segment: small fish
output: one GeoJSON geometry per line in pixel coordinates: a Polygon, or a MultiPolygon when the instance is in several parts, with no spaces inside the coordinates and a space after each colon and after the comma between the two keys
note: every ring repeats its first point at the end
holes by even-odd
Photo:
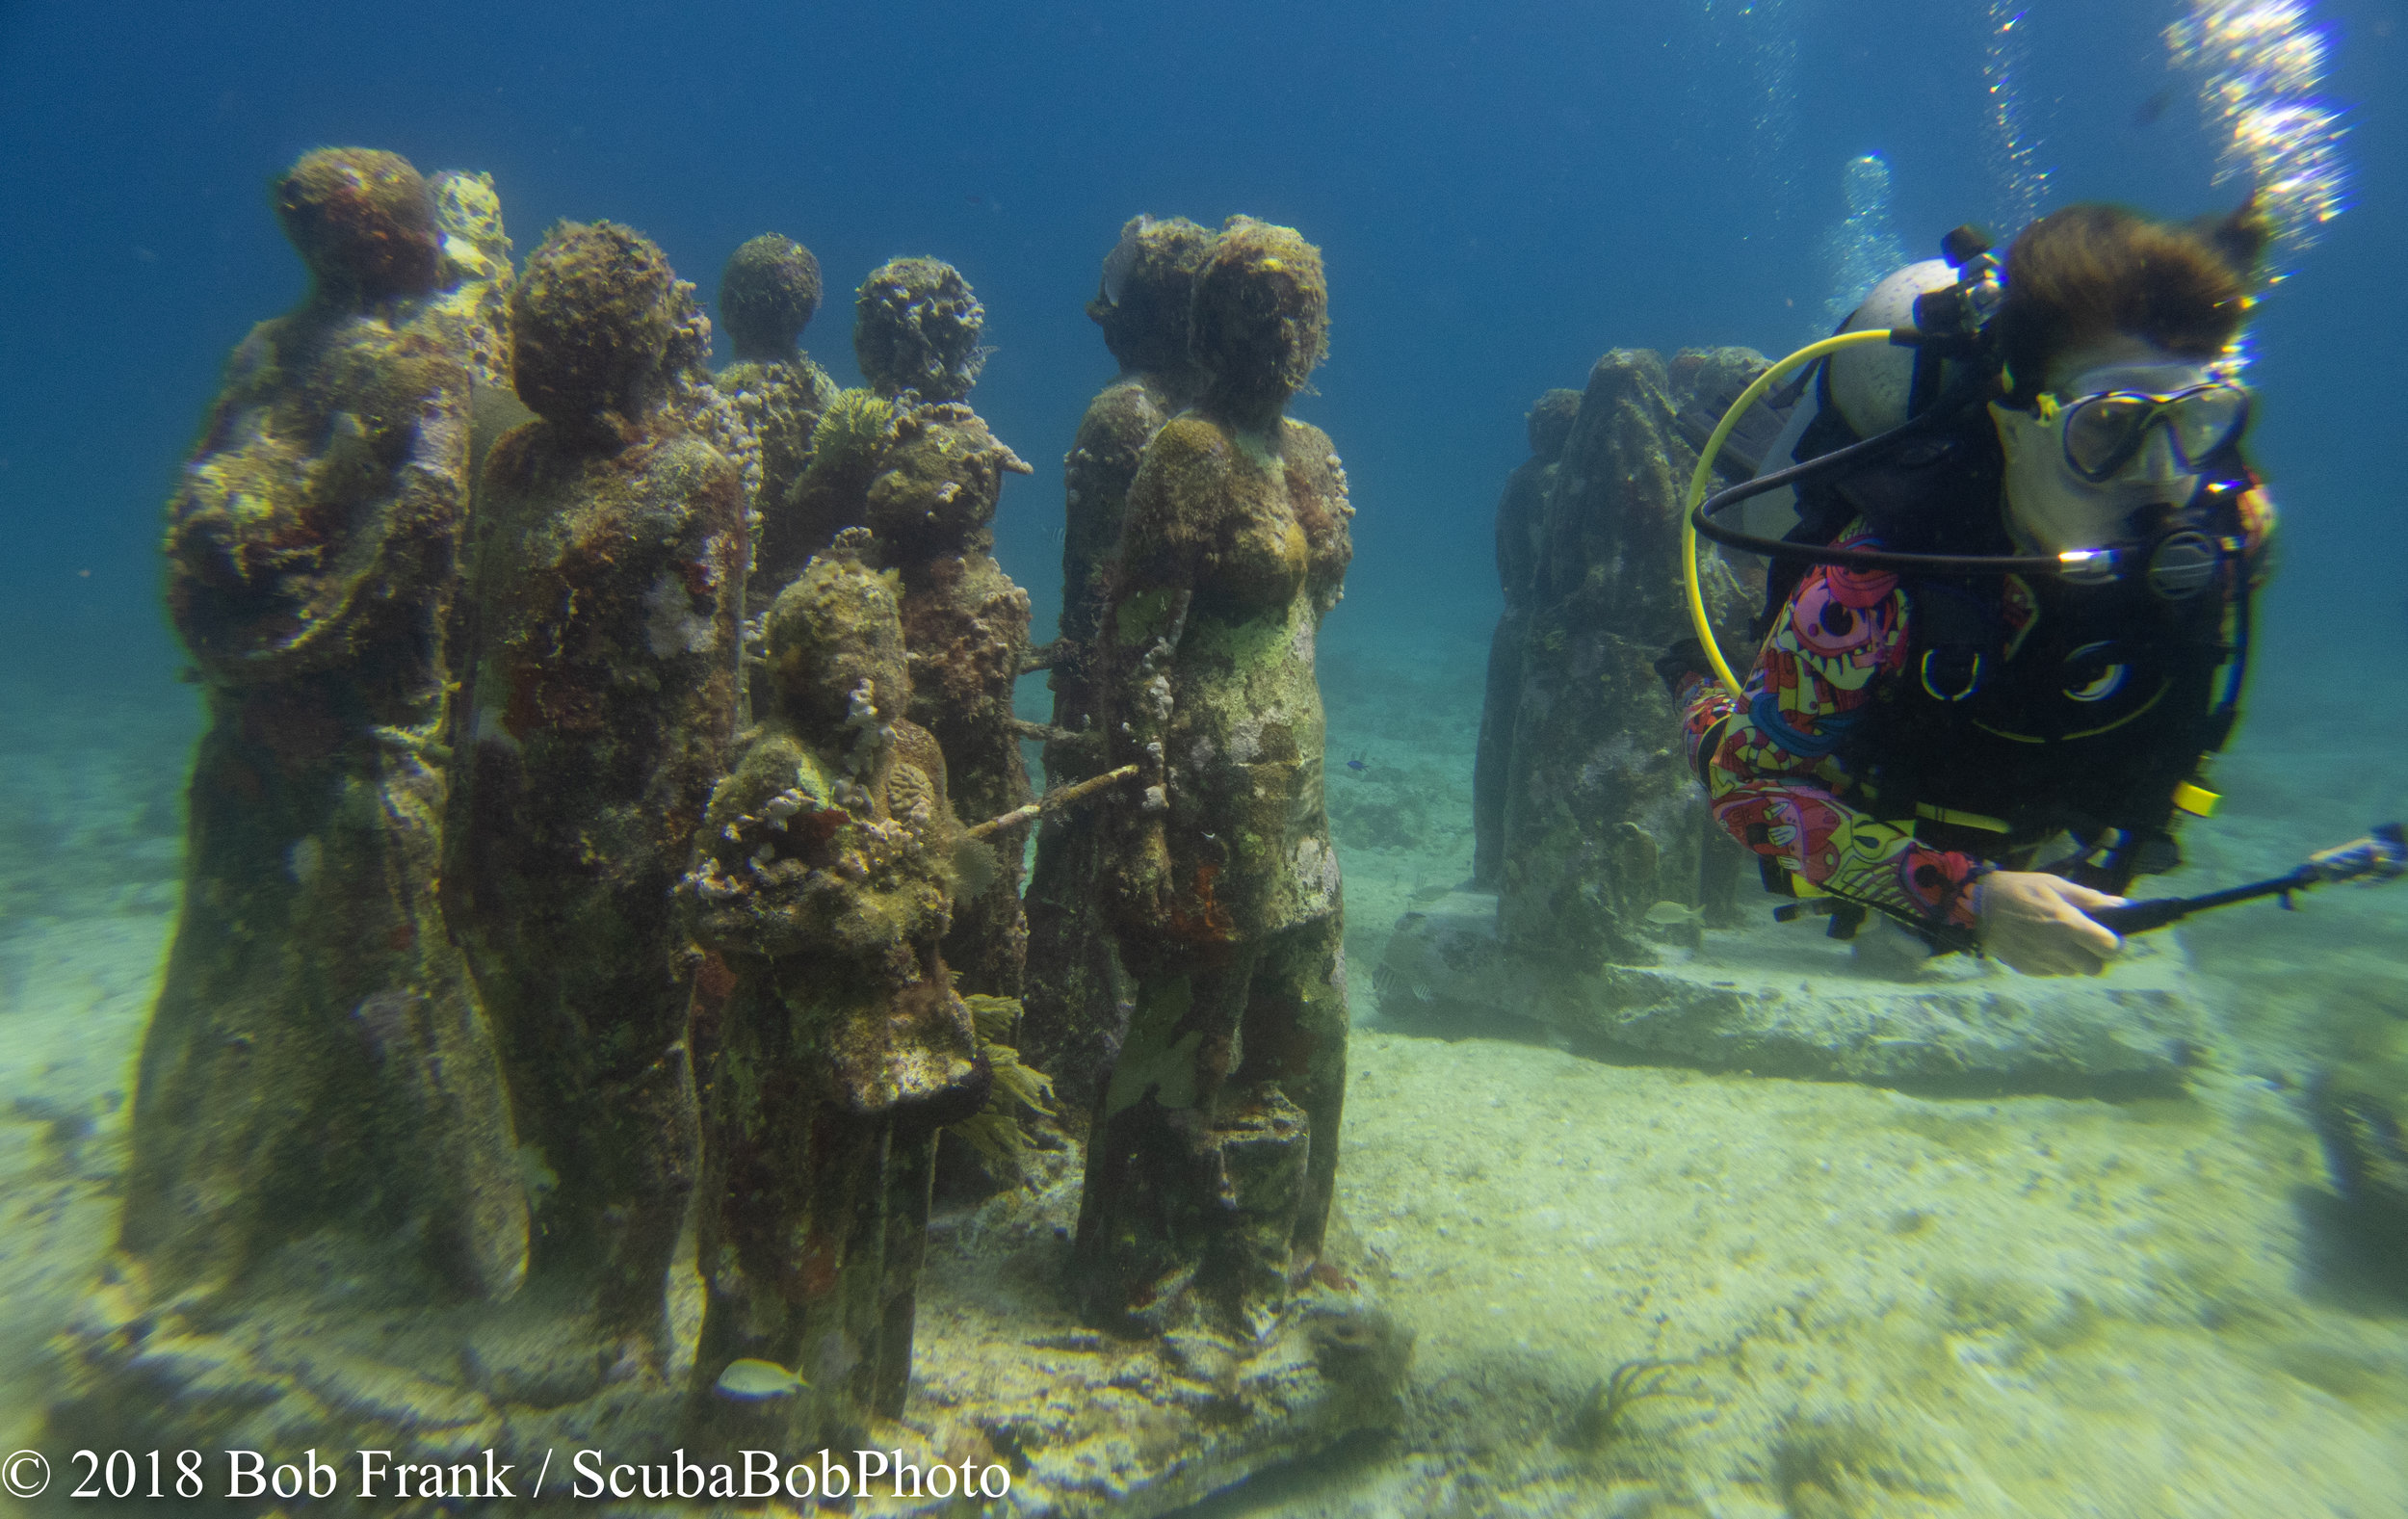
{"type": "Polygon", "coordinates": [[[1702,925],[1703,915],[1700,909],[1666,900],[1658,902],[1644,913],[1645,922],[1662,927],[1683,927],[1702,925]]]}
{"type": "Polygon", "coordinates": [[[1346,768],[1350,772],[1359,775],[1368,772],[1369,766],[1362,753],[1358,752],[1346,761],[1346,768]]]}
{"type": "Polygon", "coordinates": [[[807,1381],[782,1366],[761,1359],[744,1358],[731,1361],[717,1380],[716,1389],[720,1396],[737,1401],[754,1401],[791,1396],[808,1386],[807,1381]]]}
{"type": "Polygon", "coordinates": [[[2131,121],[2134,128],[2145,129],[2153,125],[2162,117],[2173,101],[2176,92],[2169,86],[2155,92],[2136,107],[2131,121]]]}

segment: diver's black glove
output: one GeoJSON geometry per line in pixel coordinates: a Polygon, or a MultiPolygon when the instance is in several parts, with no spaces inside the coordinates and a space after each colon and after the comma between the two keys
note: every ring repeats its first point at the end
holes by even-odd
{"type": "Polygon", "coordinates": [[[1705,678],[1711,675],[1711,665],[1699,641],[1692,637],[1683,639],[1670,645],[1666,652],[1653,662],[1653,668],[1664,683],[1668,693],[1677,698],[1684,684],[1692,677],[1705,678]]]}

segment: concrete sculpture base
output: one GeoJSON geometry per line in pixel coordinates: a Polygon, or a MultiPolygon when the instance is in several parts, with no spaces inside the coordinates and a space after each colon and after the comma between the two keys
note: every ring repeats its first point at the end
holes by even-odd
{"type": "MultiPolygon", "coordinates": [[[[992,1489],[1011,1474],[1004,1513],[1034,1516],[1145,1516],[1171,1511],[1269,1469],[1398,1421],[1412,1339],[1339,1255],[1324,1258],[1265,1342],[1251,1347],[1201,1332],[1122,1341],[1080,1327],[1060,1285],[1076,1217],[1080,1174],[1064,1160],[1053,1180],[939,1221],[930,1241],[919,1303],[913,1385],[902,1418],[875,1424],[869,1443],[921,1468],[968,1465],[992,1489]]],[[[371,1263],[325,1255],[286,1260],[289,1294],[217,1327],[141,1311],[142,1294],[120,1280],[94,1292],[64,1338],[74,1392],[51,1411],[55,1437],[203,1451],[208,1496],[226,1495],[225,1450],[265,1452],[269,1472],[313,1449],[340,1479],[313,1514],[388,1514],[402,1510],[391,1471],[406,1463],[474,1467],[482,1483],[488,1450],[511,1497],[524,1504],[540,1471],[542,1498],[596,1496],[584,1471],[668,1466],[673,1478],[701,1295],[690,1256],[672,1275],[670,1328],[678,1349],[666,1377],[618,1380],[546,1328],[563,1318],[532,1292],[506,1303],[382,1312],[345,1290],[371,1263]],[[375,1499],[360,1497],[360,1451],[386,1452],[375,1499]]],[[[863,1514],[945,1511],[958,1497],[891,1498],[890,1476],[875,1476],[863,1514]]],[[[612,1506],[616,1514],[694,1514],[694,1505],[637,1501],[612,1506]]],[[[816,1512],[782,1494],[761,1513],[816,1512]]],[[[815,1469],[818,1452],[780,1452],[780,1470],[799,1460],[815,1469]]],[[[224,1513],[262,1511],[265,1501],[224,1505],[224,1513]]]]}
{"type": "Polygon", "coordinates": [[[1770,921],[1771,898],[1749,905],[1747,926],[1725,930],[1674,927],[1656,965],[1572,970],[1515,955],[1496,937],[1494,896],[1459,890],[1400,920],[1376,975],[1383,1015],[1420,1032],[1495,1032],[1498,1021],[1517,1021],[1616,1058],[1670,1061],[1771,1076],[1855,1080],[1880,1085],[2118,1095],[2179,1087],[2210,1038],[2209,1008],[2177,940],[2165,935],[2131,941],[2115,968],[2095,980],[2023,977],[1993,961],[1953,955],[1917,963],[1902,933],[1870,923],[1855,943],[1833,941],[1818,930],[1823,919],[1782,925],[1770,921]]]}

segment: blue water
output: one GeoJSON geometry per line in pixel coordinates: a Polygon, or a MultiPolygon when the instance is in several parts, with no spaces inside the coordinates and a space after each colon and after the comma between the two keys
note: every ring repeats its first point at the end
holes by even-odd
{"type": "MultiPolygon", "coordinates": [[[[1497,611],[1492,511],[1505,474],[1526,456],[1523,411],[1548,386],[1578,386],[1605,349],[1742,344],[1778,354],[1823,330],[1848,160],[1876,152],[1891,166],[1889,223],[1917,259],[1963,221],[2008,235],[1983,65],[1998,13],[1976,0],[1279,3],[535,5],[254,0],[238,7],[11,0],[0,16],[0,635],[7,654],[0,765],[130,790],[170,786],[199,713],[158,603],[160,512],[228,350],[305,289],[265,198],[270,175],[320,144],[389,147],[420,167],[491,172],[522,258],[556,219],[621,221],[651,236],[708,301],[727,253],[765,229],[798,237],[822,260],[829,295],[803,346],[844,384],[859,383],[849,342],[851,287],[885,257],[928,252],[957,265],[985,303],[991,356],[973,402],[1037,473],[1006,488],[997,549],[1049,637],[1059,593],[1060,455],[1112,363],[1082,311],[1123,220],[1140,212],[1215,223],[1236,212],[1296,226],[1325,250],[1333,321],[1330,358],[1291,412],[1330,433],[1352,479],[1356,557],[1323,658],[1417,662],[1476,720],[1479,657],[1497,611]]],[[[2394,702],[2408,643],[2408,476],[2402,475],[2403,250],[2408,250],[2408,10],[2397,0],[2333,0],[2313,10],[2332,47],[2322,94],[2345,108],[2350,204],[2262,305],[2250,376],[2263,397],[2251,449],[2285,512],[2281,571],[2264,604],[2252,729],[2235,769],[2243,813],[2304,826],[2402,796],[2394,702]]],[[[2230,208],[2240,188],[2212,184],[2220,144],[2161,37],[2180,5],[2038,0],[2021,21],[2017,105],[2047,206],[2110,197],[2169,217],[2230,208]]],[[[0,867],[34,896],[74,873],[65,826],[0,833],[0,867]]],[[[1360,690],[1332,693],[1333,747],[1391,760],[1360,690]]],[[[0,975],[0,1036],[39,977],[0,975]]],[[[170,835],[157,813],[107,825],[140,840],[170,835]]],[[[2312,959],[2259,925],[2248,942],[2312,959]]]]}
{"type": "MultiPolygon", "coordinates": [[[[1349,618],[1486,617],[1488,507],[1521,450],[1520,411],[1545,386],[1578,383],[1604,348],[1738,342],[1777,351],[1815,331],[1828,289],[1818,244],[1840,217],[1845,160],[1878,150],[1894,167],[1894,222],[1916,253],[2002,202],[1984,171],[1983,7],[1893,1],[1701,5],[711,6],[699,25],[643,6],[247,4],[232,24],[212,9],[96,3],[13,3],[0,15],[0,163],[12,227],[0,262],[0,511],[12,527],[0,593],[20,657],[59,659],[106,628],[120,667],[148,680],[175,659],[153,610],[155,516],[222,356],[251,323],[290,305],[303,281],[263,201],[267,177],[312,145],[356,143],[493,173],[522,254],[556,218],[620,220],[651,235],[707,297],[728,249],[763,228],[799,236],[827,269],[832,300],[804,343],[843,380],[852,378],[841,293],[884,256],[931,251],[960,266],[986,303],[995,354],[978,398],[999,433],[1049,470],[1111,361],[1079,311],[1121,221],[1139,210],[1214,222],[1236,211],[1297,225],[1325,249],[1334,293],[1332,356],[1298,411],[1338,440],[1363,511],[1349,618]],[[1760,143],[1758,35],[1778,24],[1794,38],[1793,130],[1776,159],[1760,143]]],[[[2357,202],[2263,314],[2259,457],[2290,511],[2289,560],[2266,619],[2275,656],[2315,664],[2319,648],[2397,649],[2408,626],[2396,575],[2408,539],[2383,400],[2396,384],[2404,145],[2395,82],[2408,56],[2395,3],[2320,6],[2337,38],[2330,92],[2349,103],[2357,202]]],[[[2170,84],[2159,32],[2175,6],[2035,6],[2025,95],[2055,200],[2107,196],[2186,216],[2234,198],[2209,187],[2214,150],[2187,95],[2144,129],[2133,113],[2170,84]]],[[[1006,568],[1047,598],[1052,508],[1043,474],[1008,496],[998,532],[1006,568]]]]}

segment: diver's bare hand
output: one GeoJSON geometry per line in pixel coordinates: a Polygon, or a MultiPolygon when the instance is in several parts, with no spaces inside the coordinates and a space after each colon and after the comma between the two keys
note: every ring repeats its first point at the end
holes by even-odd
{"type": "Polygon", "coordinates": [[[2117,934],[2084,915],[2086,910],[2123,904],[2126,899],[2102,893],[2045,873],[1998,871],[1981,877],[1976,889],[1977,931],[1985,950],[2024,975],[2096,975],[2121,948],[2117,934]]]}

